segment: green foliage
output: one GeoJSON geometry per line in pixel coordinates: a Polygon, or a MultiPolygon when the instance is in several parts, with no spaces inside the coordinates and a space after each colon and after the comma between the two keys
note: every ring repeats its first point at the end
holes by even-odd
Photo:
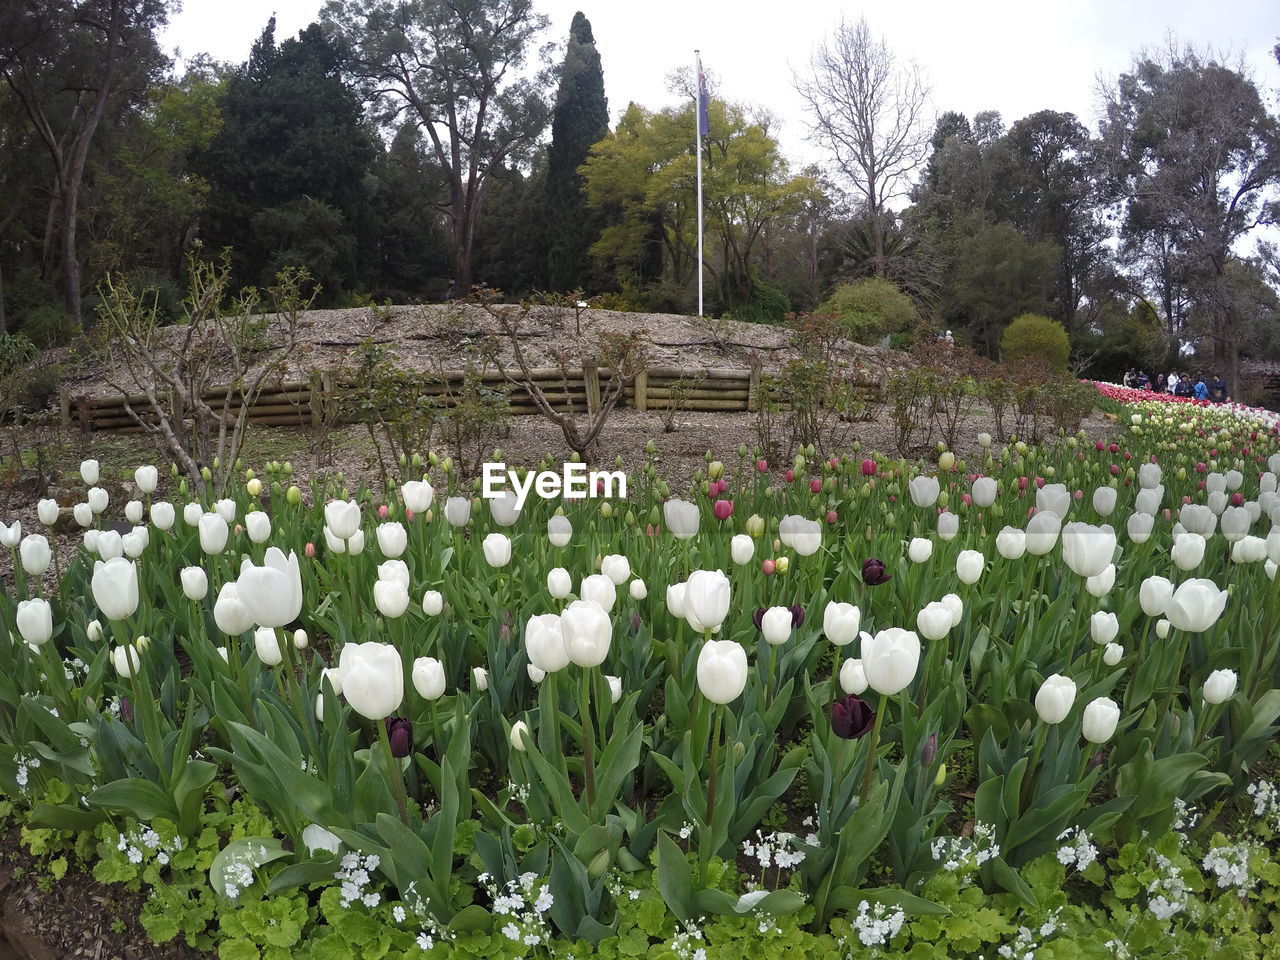
{"type": "Polygon", "coordinates": [[[21,322],[21,332],[36,345],[43,348],[57,345],[66,342],[76,332],[77,328],[70,314],[62,307],[52,304],[46,304],[34,308],[23,315],[21,322]]]}
{"type": "Polygon", "coordinates": [[[860,343],[875,343],[883,337],[907,330],[920,318],[914,302],[893,282],[881,277],[867,277],[853,282],[840,284],[820,306],[817,311],[836,317],[848,337],[860,343]]]}
{"type": "Polygon", "coordinates": [[[792,308],[784,292],[760,279],[758,272],[751,270],[751,294],[750,298],[734,307],[727,315],[733,319],[744,322],[776,324],[782,324],[792,308]]]}
{"type": "Polygon", "coordinates": [[[1001,339],[1001,351],[1007,361],[1036,360],[1057,371],[1065,371],[1070,353],[1070,346],[1067,334],[1061,324],[1047,317],[1031,314],[1022,314],[1012,320],[1006,328],[1001,339]]]}

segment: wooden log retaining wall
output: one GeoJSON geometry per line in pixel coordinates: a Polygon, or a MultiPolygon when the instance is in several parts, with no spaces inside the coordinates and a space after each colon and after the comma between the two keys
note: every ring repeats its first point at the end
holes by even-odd
{"type": "MultiPolygon", "coordinates": [[[[641,370],[624,388],[619,405],[642,411],[668,410],[673,404],[688,412],[740,412],[760,409],[761,368],[715,369],[653,366],[641,370]]],[[[308,426],[317,421],[340,422],[351,417],[341,397],[352,385],[338,380],[332,370],[316,371],[306,381],[280,382],[266,386],[248,412],[252,424],[280,426],[308,426]]],[[[607,395],[612,370],[588,365],[582,369],[563,371],[555,367],[531,370],[531,378],[554,409],[562,412],[595,410],[607,395]]],[[[153,415],[146,395],[106,398],[75,397],[64,391],[59,406],[63,426],[96,432],[138,432],[142,430],[128,413],[126,404],[146,420],[153,415]]],[[[497,371],[480,375],[480,384],[506,396],[514,416],[539,414],[538,406],[522,386],[509,383],[497,371]]],[[[450,406],[465,377],[462,371],[425,375],[419,386],[423,394],[439,398],[442,405],[450,406]]],[[[214,410],[223,409],[227,417],[238,417],[245,399],[240,391],[223,387],[205,392],[204,399],[214,410]]],[[[882,384],[868,381],[856,385],[871,400],[880,398],[882,384]]]]}

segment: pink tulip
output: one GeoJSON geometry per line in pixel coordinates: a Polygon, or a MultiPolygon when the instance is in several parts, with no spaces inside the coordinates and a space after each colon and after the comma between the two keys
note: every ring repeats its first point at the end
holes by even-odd
{"type": "Polygon", "coordinates": [[[793,482],[795,478],[795,474],[793,469],[788,469],[784,476],[785,480],[789,483],[793,482]]]}
{"type": "Polygon", "coordinates": [[[873,476],[876,471],[876,465],[874,460],[868,458],[863,460],[861,466],[863,476],[873,476]]]}
{"type": "Polygon", "coordinates": [[[305,544],[304,553],[307,558],[314,558],[316,553],[316,549],[313,542],[309,542],[305,544]]]}
{"type": "Polygon", "coordinates": [[[762,573],[767,576],[771,576],[775,573],[776,567],[775,562],[771,559],[765,559],[762,564],[762,573]]]}
{"type": "Polygon", "coordinates": [[[822,482],[817,478],[813,478],[810,482],[810,487],[811,493],[816,494],[820,493],[822,488],[822,482]]]}
{"type": "Polygon", "coordinates": [[[721,521],[727,520],[732,514],[734,510],[734,505],[732,501],[726,500],[717,500],[713,506],[713,512],[716,518],[721,521]]]}
{"type": "Polygon", "coordinates": [[[827,522],[830,524],[835,524],[838,520],[838,513],[834,510],[829,510],[827,516],[827,522]]]}
{"type": "Polygon", "coordinates": [[[761,473],[766,473],[769,469],[767,461],[764,459],[759,459],[756,464],[757,471],[761,473]]]}
{"type": "Polygon", "coordinates": [[[379,519],[385,520],[387,517],[389,512],[387,504],[381,504],[378,509],[378,513],[379,519]]]}

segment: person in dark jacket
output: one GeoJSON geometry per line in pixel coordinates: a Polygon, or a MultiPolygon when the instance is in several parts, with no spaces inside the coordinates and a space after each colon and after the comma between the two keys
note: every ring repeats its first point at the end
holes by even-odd
{"type": "Polygon", "coordinates": [[[1226,402],[1227,398],[1227,390],[1226,385],[1220,375],[1215,374],[1212,382],[1209,386],[1209,396],[1212,401],[1220,404],[1226,402]]]}

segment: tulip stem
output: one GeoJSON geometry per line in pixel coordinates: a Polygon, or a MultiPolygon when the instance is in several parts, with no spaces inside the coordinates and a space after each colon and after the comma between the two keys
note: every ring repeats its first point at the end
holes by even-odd
{"type": "Polygon", "coordinates": [[[398,760],[393,756],[385,719],[375,721],[380,741],[390,765],[393,795],[395,799],[400,819],[405,826],[409,825],[407,810],[406,792],[403,775],[398,760]]]}
{"type": "Polygon", "coordinates": [[[709,832],[714,834],[713,828],[715,808],[715,799],[717,788],[720,744],[722,727],[723,705],[717,705],[715,709],[710,759],[711,759],[710,774],[708,784],[706,820],[709,832]]]}
{"type": "Polygon", "coordinates": [[[437,764],[442,766],[443,760],[445,753],[445,745],[443,739],[442,729],[439,720],[437,706],[437,702],[433,700],[430,704],[431,721],[433,733],[433,738],[437,755],[437,764]]]}
{"type": "Polygon", "coordinates": [[[1042,721],[1031,761],[1024,774],[1021,792],[1021,805],[1024,809],[1032,797],[1032,788],[1036,777],[1039,760],[1046,742],[1050,727],[1050,725],[1042,721]]]}
{"type": "Polygon", "coordinates": [[[589,809],[595,805],[595,783],[593,753],[593,734],[590,710],[590,668],[583,668],[581,672],[581,712],[584,770],[584,788],[589,809]]]}
{"type": "Polygon", "coordinates": [[[878,704],[878,708],[873,726],[860,794],[860,806],[866,803],[871,787],[873,777],[876,767],[876,758],[884,715],[887,709],[889,698],[881,694],[878,704]]]}

